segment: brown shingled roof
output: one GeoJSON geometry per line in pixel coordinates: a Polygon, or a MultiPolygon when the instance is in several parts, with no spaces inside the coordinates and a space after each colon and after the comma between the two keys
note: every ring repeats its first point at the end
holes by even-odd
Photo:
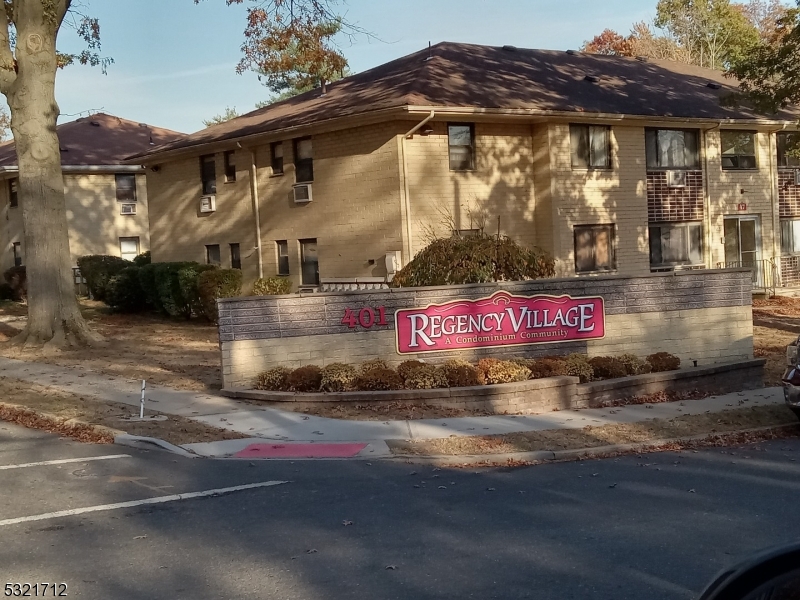
{"type": "MultiPolygon", "coordinates": [[[[556,111],[718,120],[731,119],[756,119],[760,116],[745,107],[727,109],[719,103],[722,96],[737,89],[737,82],[725,78],[721,72],[671,61],[646,60],[572,52],[494,47],[444,42],[328,85],[326,95],[317,89],[208,128],[132,158],[136,158],[259,134],[264,134],[348,116],[366,114],[377,110],[412,106],[481,109],[524,109],[534,111],[556,111]]],[[[772,118],[795,119],[799,113],[786,112],[772,118]]]]}
{"type": "MultiPolygon", "coordinates": [[[[154,127],[103,113],[96,114],[57,126],[57,132],[61,149],[61,163],[65,166],[92,166],[121,165],[125,158],[133,154],[145,152],[155,147],[151,142],[156,145],[169,143],[184,137],[184,134],[166,129],[154,127]]],[[[12,167],[17,165],[14,140],[0,144],[0,167],[12,167]]]]}

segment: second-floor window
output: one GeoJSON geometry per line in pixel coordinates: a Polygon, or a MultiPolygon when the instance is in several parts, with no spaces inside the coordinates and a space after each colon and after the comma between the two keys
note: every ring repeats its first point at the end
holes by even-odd
{"type": "Polygon", "coordinates": [[[303,138],[295,140],[294,149],[295,155],[294,160],[296,176],[296,183],[302,183],[313,182],[314,177],[313,164],[313,147],[311,138],[303,138]]]}
{"type": "Polygon", "coordinates": [[[470,171],[475,169],[475,160],[474,127],[472,124],[449,124],[448,129],[449,165],[451,171],[470,171]]]}
{"type": "Polygon", "coordinates": [[[202,192],[205,195],[216,194],[216,167],[215,154],[201,156],[200,161],[201,170],[202,192]]]}
{"type": "Polygon", "coordinates": [[[794,132],[779,132],[777,135],[777,155],[779,167],[800,167],[800,133],[794,132]]]}
{"type": "Polygon", "coordinates": [[[17,190],[18,180],[15,178],[9,180],[8,184],[9,198],[9,206],[12,208],[18,207],[18,192],[17,190]]]}
{"type": "Polygon", "coordinates": [[[117,201],[124,202],[136,202],[136,178],[134,174],[115,174],[116,197],[117,201]]]}
{"type": "Polygon", "coordinates": [[[722,168],[726,170],[745,169],[757,169],[756,150],[756,132],[746,131],[722,130],[721,138],[722,168]]]}
{"type": "Polygon", "coordinates": [[[653,169],[696,169],[700,167],[699,154],[699,135],[698,130],[652,129],[646,129],[646,159],[647,167],[653,169]]]}
{"type": "Polygon", "coordinates": [[[606,126],[595,126],[572,124],[570,130],[571,164],[574,169],[607,169],[611,167],[610,152],[610,128],[606,126]]]}

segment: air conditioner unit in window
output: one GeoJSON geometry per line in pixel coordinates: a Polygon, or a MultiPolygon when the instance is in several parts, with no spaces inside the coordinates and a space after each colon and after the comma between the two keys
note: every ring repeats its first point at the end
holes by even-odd
{"type": "Polygon", "coordinates": [[[794,172],[794,183],[796,186],[800,186],[800,169],[796,169],[794,172]]]}
{"type": "Polygon", "coordinates": [[[136,215],[137,211],[137,204],[127,203],[125,204],[121,204],[120,209],[120,214],[125,215],[136,215]]]}
{"type": "Polygon", "coordinates": [[[666,170],[667,184],[670,187],[686,187],[687,175],[686,171],[680,170],[666,170]]]}
{"type": "Polygon", "coordinates": [[[211,213],[215,212],[216,208],[215,195],[206,195],[200,197],[200,213],[211,213]]]}
{"type": "Polygon", "coordinates": [[[312,184],[308,183],[304,183],[300,184],[295,184],[293,189],[294,195],[294,202],[300,204],[310,203],[313,199],[312,190],[312,184]]]}

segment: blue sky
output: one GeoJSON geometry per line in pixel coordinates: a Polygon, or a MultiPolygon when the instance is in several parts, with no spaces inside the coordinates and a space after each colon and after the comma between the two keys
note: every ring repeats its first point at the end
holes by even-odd
{"type": "MultiPolygon", "coordinates": [[[[101,110],[121,117],[189,133],[202,128],[202,120],[221,112],[229,105],[244,113],[254,108],[255,103],[270,96],[252,72],[237,76],[234,69],[239,59],[245,11],[243,6],[226,6],[225,0],[205,0],[196,6],[192,0],[83,0],[86,12],[100,19],[104,53],[116,61],[104,76],[98,68],[71,67],[59,73],[55,90],[62,114],[61,122],[70,121],[83,111],[101,110]]],[[[343,40],[342,47],[353,71],[361,71],[428,46],[428,42],[449,41],[555,49],[576,48],[607,26],[626,33],[633,22],[653,18],[655,1],[639,0],[410,0],[349,0],[341,7],[349,20],[374,33],[379,40],[343,40]]],[[[64,50],[78,48],[74,31],[63,29],[58,44],[64,50]]]]}

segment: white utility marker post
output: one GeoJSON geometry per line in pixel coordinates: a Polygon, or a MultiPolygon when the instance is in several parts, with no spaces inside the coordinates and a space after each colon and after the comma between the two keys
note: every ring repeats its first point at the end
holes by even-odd
{"type": "Polygon", "coordinates": [[[144,419],[145,392],[146,388],[146,380],[142,380],[141,394],[140,411],[140,419],[144,419]]]}

